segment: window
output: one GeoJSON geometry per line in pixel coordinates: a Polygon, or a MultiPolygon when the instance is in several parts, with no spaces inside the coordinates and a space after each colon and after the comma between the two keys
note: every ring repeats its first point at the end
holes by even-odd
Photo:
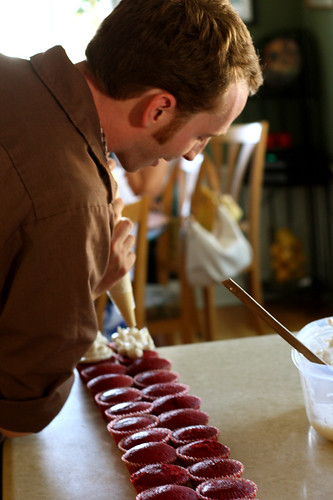
{"type": "Polygon", "coordinates": [[[55,45],[62,45],[66,51],[70,59],[75,63],[85,58],[84,53],[87,44],[94,34],[101,21],[108,15],[118,2],[117,0],[3,0],[1,8],[0,25],[0,52],[10,56],[27,58],[36,53],[41,52],[55,45]]]}

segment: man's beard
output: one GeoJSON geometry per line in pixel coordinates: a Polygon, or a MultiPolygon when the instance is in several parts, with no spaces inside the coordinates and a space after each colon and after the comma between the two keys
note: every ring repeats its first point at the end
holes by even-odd
{"type": "Polygon", "coordinates": [[[171,122],[163,127],[157,132],[153,136],[156,141],[161,145],[163,145],[167,142],[172,139],[175,134],[188,119],[188,114],[184,113],[177,112],[176,116],[175,116],[171,122]]]}

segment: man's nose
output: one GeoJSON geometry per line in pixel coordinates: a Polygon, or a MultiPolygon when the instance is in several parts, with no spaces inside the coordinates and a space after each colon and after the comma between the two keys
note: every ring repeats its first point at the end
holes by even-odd
{"type": "Polygon", "coordinates": [[[200,142],[196,147],[192,148],[189,152],[184,155],[183,154],[183,158],[189,161],[193,161],[198,154],[201,153],[206,146],[209,140],[209,139],[204,140],[206,141],[200,142]]]}

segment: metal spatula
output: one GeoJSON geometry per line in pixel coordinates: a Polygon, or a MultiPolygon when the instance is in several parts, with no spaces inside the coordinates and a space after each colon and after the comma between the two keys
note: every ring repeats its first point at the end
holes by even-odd
{"type": "Polygon", "coordinates": [[[255,300],[241,287],[233,280],[230,278],[221,282],[221,283],[253,312],[259,316],[268,324],[286,341],[294,348],[306,357],[311,362],[322,364],[327,364],[315,354],[284,326],[277,320],[255,300]]]}

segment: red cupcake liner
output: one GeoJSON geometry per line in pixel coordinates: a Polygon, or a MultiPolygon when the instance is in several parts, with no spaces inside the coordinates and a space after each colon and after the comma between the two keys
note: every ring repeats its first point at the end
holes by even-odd
{"type": "Polygon", "coordinates": [[[142,395],[140,390],[136,388],[130,386],[128,387],[124,387],[111,389],[97,393],[94,397],[96,404],[100,407],[103,412],[108,408],[117,404],[132,401],[137,401],[142,400],[142,395]]]}
{"type": "Polygon", "coordinates": [[[179,447],[186,444],[199,440],[204,439],[208,439],[217,440],[220,432],[218,428],[214,426],[202,425],[193,425],[184,427],[177,429],[172,432],[171,441],[175,446],[179,447]]]}
{"type": "Polygon", "coordinates": [[[189,473],[191,481],[195,486],[212,479],[233,479],[240,478],[244,470],[244,465],[240,461],[227,458],[211,458],[196,463],[188,467],[187,469],[189,473]]]}
{"type": "Polygon", "coordinates": [[[160,424],[161,427],[166,427],[172,430],[193,425],[206,425],[209,420],[209,415],[201,410],[194,409],[190,408],[183,408],[181,409],[173,410],[159,414],[160,424]]]}
{"type": "Polygon", "coordinates": [[[154,401],[154,400],[163,396],[174,394],[187,394],[189,390],[189,386],[188,385],[175,382],[169,383],[154,384],[142,389],[143,398],[149,401],[154,401]]]}
{"type": "Polygon", "coordinates": [[[149,442],[163,442],[169,444],[171,435],[171,431],[169,429],[157,427],[137,432],[126,437],[121,440],[118,444],[118,448],[123,452],[125,452],[137,445],[149,442]]]}
{"type": "Polygon", "coordinates": [[[149,370],[138,374],[134,376],[134,385],[139,388],[142,389],[151,385],[158,383],[162,383],[179,382],[179,373],[169,370],[161,369],[157,369],[155,370],[149,370]]]}
{"type": "Polygon", "coordinates": [[[87,387],[93,396],[94,395],[102,391],[106,391],[110,389],[122,387],[128,387],[133,385],[133,377],[126,374],[119,374],[110,373],[98,376],[92,379],[87,383],[87,387]]]}
{"type": "Polygon", "coordinates": [[[153,401],[153,413],[158,415],[167,411],[184,408],[189,408],[200,409],[201,403],[201,399],[197,396],[189,394],[172,394],[158,398],[153,401]]]}
{"type": "Polygon", "coordinates": [[[189,487],[180,485],[168,484],[148,489],[140,493],[136,496],[136,500],[197,500],[197,495],[195,491],[189,487]]]}
{"type": "Polygon", "coordinates": [[[187,485],[189,478],[189,472],[183,467],[173,464],[166,464],[151,464],[144,467],[133,473],[130,478],[131,482],[137,493],[139,493],[150,488],[168,484],[187,485]]]}
{"type": "Polygon", "coordinates": [[[182,446],[176,449],[177,455],[182,465],[187,466],[206,459],[213,458],[228,458],[230,453],[230,449],[228,447],[217,441],[208,439],[202,439],[182,446]]]}
{"type": "Polygon", "coordinates": [[[247,479],[239,478],[241,479],[212,479],[200,484],[196,489],[197,496],[199,500],[250,500],[256,498],[256,494],[258,490],[257,486],[254,482],[247,479]]]}
{"type": "Polygon", "coordinates": [[[127,368],[127,373],[133,377],[139,373],[150,370],[160,369],[171,370],[171,362],[164,358],[149,356],[146,355],[133,361],[127,368]]]}
{"type": "Polygon", "coordinates": [[[177,461],[177,455],[175,449],[171,446],[162,442],[150,442],[148,443],[143,443],[135,446],[124,453],[121,457],[122,460],[125,464],[131,474],[151,464],[160,464],[164,463],[171,464],[177,461]]]}
{"type": "Polygon", "coordinates": [[[102,361],[102,362],[83,368],[80,373],[81,378],[84,383],[88,383],[92,379],[100,375],[103,375],[108,373],[112,373],[125,374],[126,372],[126,368],[115,360],[115,357],[110,360],[102,361]]]}
{"type": "Polygon", "coordinates": [[[159,421],[157,417],[153,415],[149,414],[137,415],[133,414],[133,415],[126,417],[117,418],[111,421],[107,425],[107,429],[114,439],[117,445],[120,441],[122,439],[141,430],[151,429],[152,428],[157,427],[159,421]]]}
{"type": "Polygon", "coordinates": [[[152,412],[153,407],[152,403],[145,401],[131,401],[117,404],[110,407],[104,411],[107,420],[110,421],[116,418],[130,416],[134,414],[138,414],[140,415],[144,414],[148,414],[152,412]]]}

